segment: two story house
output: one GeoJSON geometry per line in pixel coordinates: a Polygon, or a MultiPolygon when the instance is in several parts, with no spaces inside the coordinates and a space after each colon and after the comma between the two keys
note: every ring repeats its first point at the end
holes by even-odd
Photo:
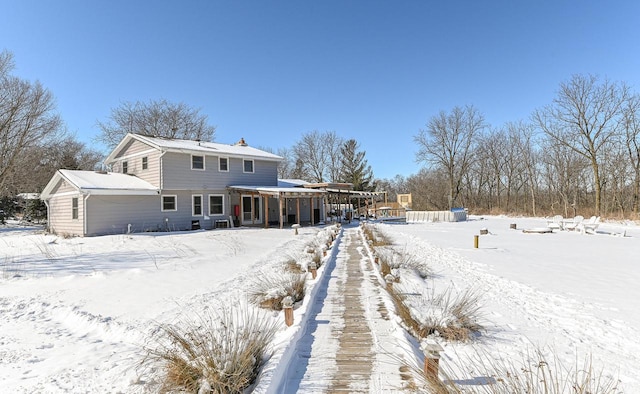
{"type": "Polygon", "coordinates": [[[277,167],[282,157],[249,146],[242,140],[233,145],[127,134],[104,161],[110,171],[88,171],[58,170],[40,195],[48,208],[48,227],[51,232],[76,236],[85,236],[150,231],[169,231],[239,225],[261,225],[278,224],[281,228],[286,223],[318,223],[324,216],[324,191],[279,184],[277,177],[277,167]]]}

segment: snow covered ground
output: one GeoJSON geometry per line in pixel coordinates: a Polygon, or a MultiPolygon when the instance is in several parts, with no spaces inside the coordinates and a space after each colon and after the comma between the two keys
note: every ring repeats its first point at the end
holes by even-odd
{"type": "MultiPolygon", "coordinates": [[[[144,392],[145,376],[138,367],[150,331],[160,322],[174,322],[190,310],[245,300],[253,277],[278,265],[288,256],[299,253],[321,228],[302,228],[298,237],[290,229],[238,229],[161,234],[155,233],[67,239],[43,234],[38,228],[0,227],[0,386],[3,392],[144,392]]],[[[560,358],[575,361],[576,355],[592,354],[594,363],[619,378],[625,393],[640,392],[640,335],[639,286],[640,228],[631,223],[602,224],[594,236],[562,231],[551,234],[525,234],[520,229],[544,226],[544,219],[493,217],[474,217],[461,223],[388,224],[379,226],[396,240],[397,246],[425,259],[435,274],[425,285],[436,288],[479,289],[483,303],[486,329],[474,345],[446,344],[442,363],[457,364],[460,357],[478,346],[494,357],[516,357],[529,346],[552,347],[560,358]],[[473,237],[483,227],[490,233],[479,237],[479,249],[473,248],[473,237]],[[508,228],[516,222],[518,230],[508,228]]],[[[310,281],[307,299],[296,309],[296,325],[283,330],[274,343],[274,353],[257,385],[257,392],[268,392],[290,377],[287,367],[296,356],[291,343],[305,343],[308,331],[304,326],[315,312],[310,297],[318,296],[329,281],[322,278],[339,262],[337,245],[326,258],[317,280],[310,281]]],[[[480,375],[472,367],[457,366],[460,381],[472,380],[480,375]]]]}

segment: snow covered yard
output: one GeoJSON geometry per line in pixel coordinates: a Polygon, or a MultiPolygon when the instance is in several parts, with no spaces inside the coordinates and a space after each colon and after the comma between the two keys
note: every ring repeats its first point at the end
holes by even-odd
{"type": "MultiPolygon", "coordinates": [[[[246,303],[253,278],[303,250],[321,228],[302,228],[298,237],[290,230],[239,229],[174,233],[158,233],[65,239],[41,233],[38,229],[0,228],[0,387],[7,392],[144,392],[144,374],[138,369],[150,331],[159,323],[176,321],[189,312],[216,305],[246,303]]],[[[535,347],[552,347],[556,355],[572,366],[578,356],[593,355],[593,363],[620,378],[625,393],[640,392],[638,369],[640,362],[640,313],[638,309],[640,272],[635,265],[640,257],[640,228],[632,224],[602,224],[594,236],[562,231],[551,234],[524,234],[521,229],[540,227],[546,222],[542,219],[494,217],[476,218],[460,223],[388,224],[377,226],[395,240],[396,247],[412,253],[427,263],[434,275],[423,283],[428,288],[478,289],[484,308],[484,332],[470,344],[444,343],[445,350],[440,364],[456,374],[453,378],[460,383],[476,383],[484,371],[464,361],[478,352],[506,360],[521,359],[521,353],[535,347]],[[473,249],[473,237],[484,227],[490,233],[479,237],[479,249],[473,249]],[[509,229],[510,223],[517,223],[518,230],[509,229]]],[[[274,392],[272,383],[287,379],[294,343],[314,341],[301,326],[313,313],[313,303],[307,298],[317,295],[329,280],[323,280],[324,270],[341,263],[333,247],[303,303],[295,310],[296,324],[281,331],[274,341],[274,355],[268,362],[257,386],[259,392],[274,392]]],[[[281,320],[283,315],[273,313],[272,318],[281,320]]],[[[387,326],[380,338],[393,330],[387,326]]]]}
{"type": "Polygon", "coordinates": [[[596,234],[582,234],[578,232],[556,231],[551,234],[526,234],[522,229],[542,227],[545,223],[543,219],[494,217],[472,217],[470,221],[457,223],[430,223],[383,226],[384,231],[393,236],[399,246],[425,259],[436,274],[432,286],[441,289],[452,287],[462,290],[470,288],[479,290],[484,309],[486,331],[472,344],[446,344],[441,365],[448,365],[457,374],[454,378],[469,382],[482,375],[480,367],[467,361],[481,353],[495,359],[522,360],[522,354],[538,348],[550,351],[567,367],[581,366],[586,356],[592,355],[595,370],[602,368],[614,378],[619,378],[624,392],[640,392],[640,311],[637,306],[640,299],[640,270],[636,264],[640,259],[640,229],[633,223],[602,224],[596,234]],[[473,238],[480,233],[480,229],[488,229],[488,234],[479,236],[479,248],[475,250],[473,238]],[[517,230],[509,229],[512,223],[517,224],[517,230]]]}
{"type": "Polygon", "coordinates": [[[40,229],[0,228],[0,386],[3,392],[134,392],[144,390],[136,368],[144,356],[143,346],[150,331],[161,322],[172,322],[190,309],[199,310],[204,307],[246,300],[247,287],[255,274],[282,261],[283,257],[298,250],[316,234],[317,228],[301,229],[297,238],[291,230],[240,229],[175,233],[156,233],[65,239],[51,235],[43,235],[40,229]]]}

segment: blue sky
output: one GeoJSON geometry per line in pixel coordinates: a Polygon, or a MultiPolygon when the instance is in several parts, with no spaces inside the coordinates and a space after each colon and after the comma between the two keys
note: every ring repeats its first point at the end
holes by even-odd
{"type": "Polygon", "coordinates": [[[162,98],[199,108],[217,128],[216,142],[232,143],[243,137],[253,147],[291,147],[305,131],[334,131],[344,138],[357,138],[378,179],[417,173],[413,138],[437,112],[472,103],[494,128],[510,121],[527,120],[533,110],[551,103],[561,82],[578,73],[589,73],[627,83],[637,92],[640,84],[640,2],[632,1],[193,1],[65,0],[0,0],[0,47],[15,54],[16,76],[39,81],[56,97],[57,107],[69,130],[97,149],[103,148],[90,142],[99,132],[95,122],[107,120],[111,109],[124,101],[145,101],[162,98]]]}

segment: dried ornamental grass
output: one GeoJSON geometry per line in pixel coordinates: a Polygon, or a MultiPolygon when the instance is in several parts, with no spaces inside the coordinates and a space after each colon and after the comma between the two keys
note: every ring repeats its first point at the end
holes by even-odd
{"type": "Polygon", "coordinates": [[[235,310],[226,308],[214,313],[209,313],[186,319],[179,324],[161,324],[147,347],[147,357],[144,364],[161,365],[158,386],[160,392],[182,391],[204,393],[241,393],[255,381],[272,340],[279,327],[278,323],[264,314],[251,309],[235,310]]]}
{"type": "Polygon", "coordinates": [[[456,394],[460,393],[477,394],[616,394],[624,392],[619,385],[620,381],[602,369],[596,369],[592,361],[592,356],[587,356],[580,362],[578,357],[572,362],[562,361],[557,352],[551,349],[545,352],[541,349],[528,350],[517,359],[509,360],[502,358],[496,358],[486,353],[480,353],[458,360],[456,369],[462,371],[466,370],[475,378],[470,380],[457,378],[451,368],[441,365],[440,375],[445,378],[441,380],[428,379],[421,372],[414,368],[414,375],[418,377],[419,383],[427,392],[439,394],[456,394]],[[464,384],[467,380],[471,384],[464,384]]]}
{"type": "Polygon", "coordinates": [[[282,300],[287,296],[291,296],[295,302],[301,301],[304,297],[305,293],[306,281],[307,275],[283,271],[279,272],[272,272],[269,271],[260,273],[254,278],[249,295],[250,300],[257,305],[263,308],[278,311],[282,310],[282,300]]]}

